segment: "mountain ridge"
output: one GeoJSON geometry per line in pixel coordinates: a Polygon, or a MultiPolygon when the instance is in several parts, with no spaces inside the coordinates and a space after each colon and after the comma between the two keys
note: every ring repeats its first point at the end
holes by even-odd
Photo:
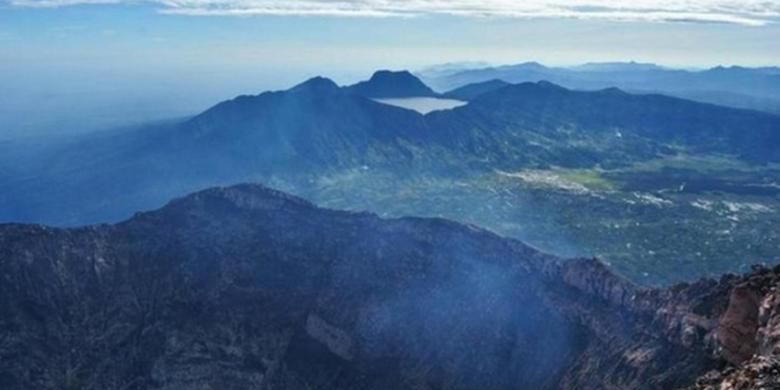
{"type": "MultiPolygon", "coordinates": [[[[167,199],[205,186],[263,179],[273,174],[315,172],[338,168],[363,167],[458,172],[553,165],[573,167],[589,167],[646,160],[676,152],[668,144],[685,141],[693,151],[737,154],[754,163],[779,160],[778,152],[771,147],[779,136],[780,116],[721,107],[657,95],[633,95],[612,90],[595,92],[569,90],[551,83],[524,83],[482,93],[465,106],[425,115],[379,103],[336,86],[332,81],[318,77],[288,90],[239,97],[220,103],[187,121],[116,135],[99,137],[45,150],[47,161],[33,160],[38,151],[31,149],[31,165],[8,161],[8,182],[20,183],[0,197],[1,209],[13,215],[0,215],[0,220],[30,220],[47,221],[33,216],[50,208],[66,208],[82,214],[80,204],[109,208],[104,194],[113,193],[117,199],[132,197],[121,213],[158,206],[167,199]],[[72,175],[76,166],[100,166],[100,170],[75,170],[79,183],[99,181],[96,192],[84,194],[78,186],[61,183],[60,176],[72,175]],[[138,198],[139,186],[164,189],[138,198]],[[125,182],[112,168],[133,169],[125,182]],[[54,200],[46,195],[55,185],[63,200],[54,200]],[[586,140],[584,146],[574,146],[566,140],[586,140]],[[15,177],[34,177],[30,180],[13,181],[15,177]],[[548,146],[538,146],[540,136],[548,146]],[[614,136],[617,128],[625,137],[614,136]]],[[[104,219],[77,219],[77,223],[104,219]]]]}
{"type": "Polygon", "coordinates": [[[462,100],[469,101],[487,92],[490,92],[510,85],[512,84],[498,79],[496,79],[476,83],[468,84],[450,91],[445,92],[443,96],[462,100]]]}
{"type": "Polygon", "coordinates": [[[744,110],[737,110],[656,95],[642,96],[614,91],[574,91],[549,83],[526,83],[480,94],[463,107],[424,114],[380,103],[336,86],[326,79],[315,79],[289,90],[240,97],[219,104],[188,120],[129,131],[79,139],[58,145],[0,146],[0,174],[0,221],[34,222],[71,226],[123,220],[138,210],[156,209],[172,198],[216,185],[255,182],[270,184],[323,204],[345,209],[370,210],[395,215],[442,216],[479,225],[524,240],[552,252],[569,255],[603,254],[617,271],[643,284],[662,285],[719,272],[738,270],[764,259],[776,241],[774,209],[773,162],[780,158],[777,148],[780,117],[744,110]],[[749,232],[759,230],[765,238],[743,257],[735,240],[709,245],[707,229],[728,230],[740,240],[749,240],[749,232]],[[643,224],[596,225],[594,217],[660,221],[664,230],[645,230],[643,224]],[[693,242],[668,251],[665,237],[682,222],[693,242]],[[629,250],[618,246],[616,234],[630,231],[645,235],[646,243],[629,250]],[[690,171],[703,163],[718,169],[737,168],[722,179],[707,172],[690,171]],[[706,253],[714,263],[699,262],[697,253],[706,253]],[[684,271],[673,275],[674,264],[684,271]],[[741,225],[727,226],[738,217],[741,225]],[[684,165],[671,170],[656,167],[684,165]]]}
{"type": "Polygon", "coordinates": [[[677,388],[689,386],[710,370],[735,366],[750,359],[759,344],[743,344],[754,337],[772,346],[777,340],[759,335],[780,316],[775,310],[749,334],[732,334],[730,329],[753,322],[751,314],[730,309],[747,296],[773,297],[770,286],[780,285],[778,270],[760,269],[745,277],[730,276],[662,289],[639,288],[612,273],[594,259],[562,260],[484,230],[441,219],[414,218],[382,219],[373,214],[322,209],[306,200],[258,185],[248,184],[208,189],[173,200],[159,210],[140,213],[122,223],[66,229],[16,224],[0,224],[0,330],[0,375],[7,390],[69,388],[100,389],[122,386],[127,389],[290,388],[313,386],[322,389],[417,389],[421,386],[445,386],[449,389],[572,388],[677,388]]]}
{"type": "Polygon", "coordinates": [[[616,87],[632,92],[641,93],[659,92],[668,95],[738,108],[745,108],[776,113],[780,113],[780,75],[772,68],[718,67],[699,70],[690,70],[661,67],[653,64],[644,64],[629,62],[595,63],[571,67],[550,67],[535,63],[529,63],[472,69],[457,70],[432,75],[424,80],[438,90],[450,90],[473,83],[495,79],[499,79],[512,83],[548,80],[572,89],[593,90],[616,87]]]}
{"type": "MultiPolygon", "coordinates": [[[[568,339],[583,331],[594,336],[589,343],[614,351],[637,335],[662,329],[627,329],[618,333],[621,341],[604,344],[603,328],[575,322],[577,315],[593,315],[594,322],[609,324],[610,318],[601,318],[602,297],[628,316],[631,287],[590,262],[562,264],[517,242],[506,240],[486,231],[443,220],[412,218],[382,220],[373,215],[320,209],[309,202],[253,184],[205,190],[170,202],[167,206],[113,226],[60,229],[20,225],[0,225],[0,266],[7,277],[0,289],[0,327],[6,329],[0,355],[14,354],[17,359],[0,359],[0,373],[11,388],[61,388],[79,380],[86,388],[105,388],[114,382],[131,388],[200,388],[250,385],[295,388],[306,382],[325,389],[351,389],[369,384],[373,389],[414,388],[415,383],[445,383],[452,389],[474,388],[503,389],[525,384],[537,388],[555,388],[562,380],[589,388],[625,377],[610,379],[566,357],[570,351],[588,361],[622,365],[622,352],[600,358],[589,354],[576,343],[559,345],[541,334],[535,320],[546,319],[543,333],[568,339]],[[416,328],[418,319],[429,326],[447,318],[450,330],[442,334],[471,346],[471,353],[439,343],[439,333],[416,328]],[[41,315],[60,318],[50,332],[47,359],[38,357],[41,315]],[[515,351],[513,355],[492,358],[482,353],[514,344],[547,348],[515,351]],[[421,364],[434,370],[418,377],[387,365],[388,359],[396,364],[421,364]],[[469,319],[480,305],[486,309],[481,317],[495,320],[476,323],[469,319]],[[515,336],[486,336],[488,329],[519,331],[515,336]],[[418,316],[383,320],[386,310],[418,316]],[[235,345],[230,353],[219,352],[230,345],[230,337],[253,340],[235,345]],[[537,293],[560,303],[555,310],[544,305],[537,293]],[[503,304],[503,295],[512,296],[521,306],[503,304]],[[455,368],[442,365],[453,356],[459,356],[455,368]],[[69,357],[80,364],[65,374],[69,357]],[[565,373],[562,364],[571,364],[577,375],[565,373]],[[416,299],[408,300],[402,291],[417,291],[416,299]],[[257,308],[266,308],[267,316],[250,315],[257,308]],[[335,378],[319,375],[335,370],[341,373],[335,378]],[[535,322],[523,322],[522,312],[533,317],[535,322]],[[114,328],[101,328],[99,324],[108,319],[114,328]],[[281,347],[274,346],[273,337],[284,339],[281,347]],[[20,302],[28,302],[29,311],[21,311],[20,302]],[[207,348],[200,348],[199,337],[205,337],[207,348]],[[431,352],[445,359],[421,357],[431,352]],[[35,368],[34,373],[23,373],[24,367],[35,368]],[[117,350],[129,336],[131,343],[117,350]],[[137,328],[146,330],[133,338],[137,328]],[[583,289],[575,295],[569,288],[583,289]],[[128,305],[135,298],[139,306],[128,305]]],[[[706,359],[694,364],[677,359],[679,374],[633,370],[645,380],[684,384],[709,364],[706,359]]],[[[657,343],[665,352],[673,346],[657,343]]]]}

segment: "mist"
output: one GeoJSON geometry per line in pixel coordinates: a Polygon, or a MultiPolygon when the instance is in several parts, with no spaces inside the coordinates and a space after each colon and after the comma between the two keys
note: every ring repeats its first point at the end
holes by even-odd
{"type": "Polygon", "coordinates": [[[448,62],[471,61],[505,64],[534,60],[553,65],[576,64],[587,62],[633,60],[688,67],[731,64],[737,57],[742,65],[773,65],[780,48],[776,38],[779,27],[773,23],[760,28],[732,25],[668,23],[659,31],[655,23],[622,23],[593,20],[530,20],[465,18],[438,14],[408,18],[357,18],[281,16],[251,17],[199,17],[163,14],[149,5],[84,5],[56,8],[29,8],[0,3],[0,139],[24,136],[85,133],[158,120],[194,115],[216,103],[243,94],[256,94],[265,90],[286,88],[313,75],[326,75],[342,85],[366,78],[374,69],[415,69],[448,62]]]}
{"type": "MultiPolygon", "coordinates": [[[[319,72],[316,67],[295,69],[238,66],[222,68],[201,66],[131,69],[109,66],[82,67],[76,66],[41,66],[27,67],[5,64],[0,75],[0,85],[4,86],[0,99],[0,140],[36,137],[63,137],[115,130],[158,121],[187,118],[202,112],[216,103],[239,95],[256,94],[269,90],[285,89],[319,72]]],[[[344,83],[360,78],[363,73],[358,71],[335,72],[344,83]]]]}
{"type": "Polygon", "coordinates": [[[780,253],[780,3],[761,0],[640,1],[629,6],[606,0],[461,1],[307,0],[0,0],[0,387],[4,390],[209,390],[213,389],[432,390],[731,388],[725,378],[745,369],[744,379],[779,382],[780,267],[763,267],[780,253]]]}

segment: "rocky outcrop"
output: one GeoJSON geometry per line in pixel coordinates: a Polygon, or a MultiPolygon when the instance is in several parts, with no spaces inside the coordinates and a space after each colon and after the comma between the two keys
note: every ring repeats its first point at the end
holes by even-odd
{"type": "Polygon", "coordinates": [[[747,286],[738,286],[731,291],[728,308],[720,319],[717,330],[717,337],[722,349],[722,354],[725,359],[734,364],[739,364],[751,358],[757,350],[756,333],[758,329],[759,303],[759,297],[753,289],[747,286]]]}
{"type": "Polygon", "coordinates": [[[780,388],[780,340],[779,336],[780,313],[778,304],[780,283],[780,266],[772,269],[757,267],[751,274],[736,280],[730,292],[728,307],[719,318],[716,330],[718,345],[716,353],[730,364],[723,370],[709,372],[698,379],[692,389],[711,390],[774,389],[780,388]]]}
{"type": "Polygon", "coordinates": [[[383,389],[556,389],[671,389],[695,385],[697,376],[740,364],[754,355],[771,356],[776,351],[780,320],[774,287],[780,279],[776,270],[761,269],[746,277],[733,276],[660,290],[640,288],[611,273],[607,267],[593,259],[561,260],[486,231],[444,220],[411,218],[384,220],[370,214],[323,210],[303,200],[258,186],[245,185],[207,190],[174,201],[160,210],[140,214],[121,224],[65,229],[26,225],[0,226],[0,386],[5,389],[383,389]]]}
{"type": "Polygon", "coordinates": [[[710,372],[698,379],[695,386],[690,389],[705,390],[768,390],[780,388],[780,361],[777,357],[757,356],[738,368],[730,367],[721,372],[717,371],[710,372]]]}

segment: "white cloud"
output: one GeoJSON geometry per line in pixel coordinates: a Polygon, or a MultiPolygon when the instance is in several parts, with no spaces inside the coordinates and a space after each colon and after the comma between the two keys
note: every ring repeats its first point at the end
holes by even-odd
{"type": "Polygon", "coordinates": [[[13,5],[33,7],[53,7],[80,4],[111,3],[144,3],[157,5],[162,13],[189,15],[312,15],[371,17],[412,17],[421,15],[440,14],[524,18],[565,18],[628,21],[725,23],[758,26],[780,22],[780,0],[631,0],[492,0],[9,0],[13,5]]]}
{"type": "Polygon", "coordinates": [[[26,7],[44,8],[61,7],[86,4],[114,4],[121,3],[123,0],[11,0],[10,3],[15,6],[26,7]]]}

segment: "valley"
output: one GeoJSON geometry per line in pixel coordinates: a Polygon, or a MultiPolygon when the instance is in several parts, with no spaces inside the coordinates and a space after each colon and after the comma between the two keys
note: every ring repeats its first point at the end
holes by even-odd
{"type": "Polygon", "coordinates": [[[124,220],[139,211],[157,208],[174,197],[215,185],[260,183],[304,197],[324,207],[373,212],[386,217],[420,216],[445,218],[480,226],[560,256],[597,257],[614,271],[641,285],[662,286],[730,272],[744,272],[753,264],[774,262],[779,258],[780,233],[774,228],[780,221],[780,151],[773,146],[780,137],[780,116],[711,105],[659,95],[635,95],[616,89],[576,92],[547,82],[514,84],[496,83],[467,87],[457,94],[470,95],[468,104],[420,114],[433,106],[403,108],[377,102],[449,103],[408,72],[379,71],[368,81],[342,87],[323,77],[312,78],[288,90],[236,97],[191,118],[64,142],[20,149],[12,143],[0,144],[0,182],[8,190],[0,193],[0,221],[31,222],[68,226],[124,220]]]}
{"type": "Polygon", "coordinates": [[[519,239],[544,251],[566,257],[575,256],[596,257],[605,262],[616,272],[644,285],[665,285],[732,272],[746,272],[752,264],[772,262],[778,258],[777,249],[780,244],[780,232],[775,228],[780,221],[780,200],[775,183],[780,177],[778,168],[757,168],[729,159],[704,159],[676,157],[613,170],[593,169],[529,169],[512,172],[497,171],[445,179],[433,175],[409,177],[368,169],[357,169],[332,173],[308,180],[271,179],[271,185],[306,197],[326,207],[371,211],[390,217],[413,215],[447,218],[484,227],[503,235],[519,239]]]}

